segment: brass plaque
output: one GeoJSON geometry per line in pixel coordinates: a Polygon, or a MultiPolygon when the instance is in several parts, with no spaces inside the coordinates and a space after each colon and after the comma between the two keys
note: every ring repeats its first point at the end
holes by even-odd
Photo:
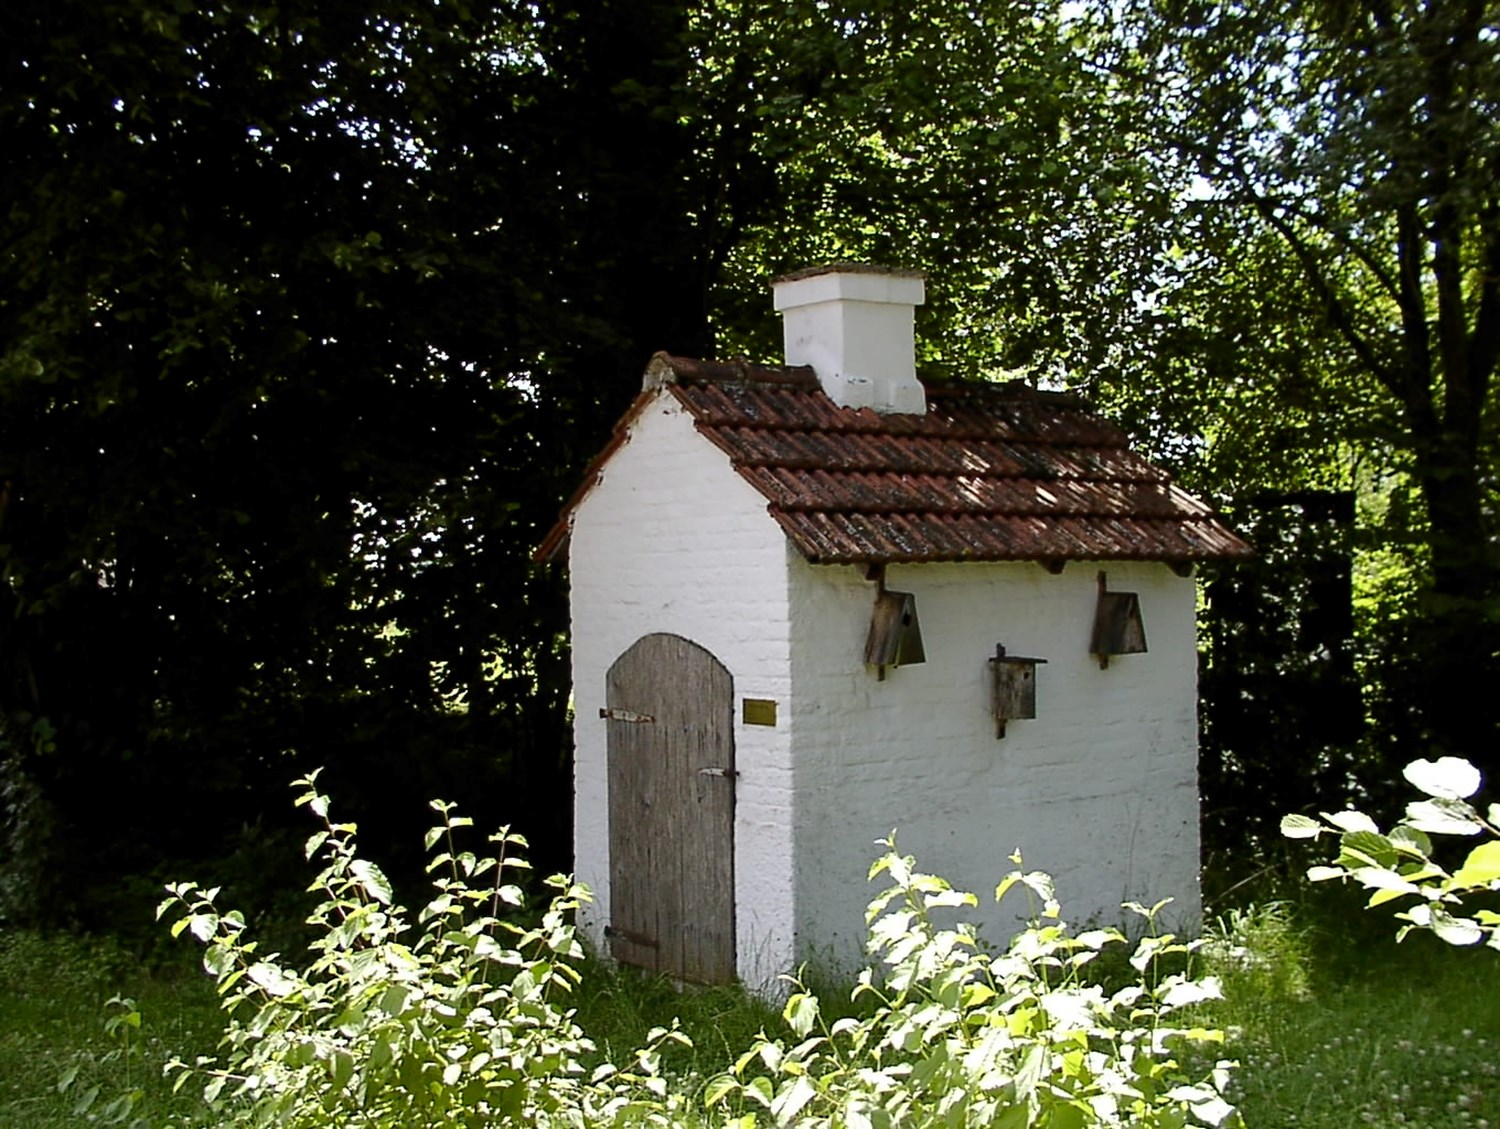
{"type": "Polygon", "coordinates": [[[745,725],[775,726],[777,722],[777,703],[773,700],[744,698],[742,702],[742,717],[745,725]]]}

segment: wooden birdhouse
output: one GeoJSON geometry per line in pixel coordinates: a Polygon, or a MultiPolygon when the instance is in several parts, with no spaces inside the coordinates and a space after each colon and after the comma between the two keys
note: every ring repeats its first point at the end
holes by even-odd
{"type": "MultiPolygon", "coordinates": [[[[575,716],[575,869],[597,898],[578,913],[582,930],[608,957],[685,980],[769,986],[807,957],[850,970],[862,963],[871,843],[896,827],[901,848],[964,890],[991,890],[1015,847],[1052,874],[1072,920],[1118,920],[1120,900],[1170,897],[1186,919],[1198,910],[1195,591],[1185,566],[1250,550],[1079,398],[1011,383],[920,381],[914,369],[913,323],[925,282],[911,273],[839,266],[777,281],[774,304],[785,320],[786,365],[719,363],[657,354],[647,367],[642,389],[536,555],[570,568],[575,716]],[[1132,655],[1102,671],[1099,656],[1132,655]]],[[[1016,911],[981,901],[975,920],[1001,945],[1016,911]]]]}
{"type": "Polygon", "coordinates": [[[1033,719],[1037,716],[1036,695],[1036,667],[1047,659],[1007,655],[1004,645],[996,645],[996,655],[990,660],[993,678],[993,695],[996,736],[1002,739],[1005,735],[1007,722],[1016,719],[1033,719]]]}
{"type": "Polygon", "coordinates": [[[1101,669],[1108,669],[1110,656],[1147,653],[1147,646],[1139,596],[1134,592],[1109,591],[1107,587],[1107,574],[1102,571],[1098,574],[1098,595],[1090,650],[1097,658],[1101,669]]]}
{"type": "Polygon", "coordinates": [[[877,593],[864,658],[865,664],[876,667],[882,680],[887,668],[920,664],[926,661],[914,594],[882,590],[877,593]]]}

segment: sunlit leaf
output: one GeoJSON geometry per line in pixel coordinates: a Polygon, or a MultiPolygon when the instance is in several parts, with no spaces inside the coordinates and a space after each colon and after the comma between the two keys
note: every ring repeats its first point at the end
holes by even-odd
{"type": "Polygon", "coordinates": [[[1457,946],[1466,946],[1478,943],[1483,937],[1483,931],[1472,919],[1456,917],[1439,908],[1432,908],[1430,916],[1430,927],[1436,936],[1448,943],[1457,946]]]}
{"type": "Polygon", "coordinates": [[[1285,837],[1296,839],[1305,839],[1316,838],[1324,828],[1318,821],[1307,816],[1296,814],[1283,815],[1280,826],[1281,832],[1285,837]]]}
{"type": "Polygon", "coordinates": [[[1419,759],[1406,765],[1402,773],[1410,783],[1429,796],[1442,799],[1463,800],[1480,790],[1481,776],[1478,770],[1466,760],[1445,755],[1434,761],[1419,759]]]}
{"type": "Polygon", "coordinates": [[[1361,812],[1351,809],[1330,813],[1326,812],[1322,813],[1327,821],[1345,832],[1367,832],[1379,834],[1379,828],[1371,818],[1361,812]]]}
{"type": "Polygon", "coordinates": [[[370,897],[383,905],[391,905],[393,894],[391,884],[381,870],[373,863],[363,859],[354,859],[350,865],[351,872],[360,885],[370,897]]]}
{"type": "Polygon", "coordinates": [[[1480,833],[1484,827],[1476,820],[1474,810],[1460,799],[1439,798],[1407,804],[1406,819],[1410,826],[1422,831],[1434,834],[1446,834],[1469,835],[1480,833]]]}
{"type": "Polygon", "coordinates": [[[247,978],[272,997],[284,997],[297,990],[298,985],[295,979],[286,975],[279,967],[265,962],[251,964],[247,971],[247,978]]]}
{"type": "Polygon", "coordinates": [[[1452,883],[1454,887],[1483,887],[1500,880],[1500,841],[1493,840],[1479,845],[1470,852],[1462,866],[1453,874],[1452,883]]]}

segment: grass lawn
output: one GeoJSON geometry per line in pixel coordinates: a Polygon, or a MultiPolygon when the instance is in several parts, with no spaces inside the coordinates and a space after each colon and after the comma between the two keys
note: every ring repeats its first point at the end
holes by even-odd
{"type": "Polygon", "coordinates": [[[1242,1064],[1230,1095],[1251,1127],[1419,1126],[1428,1129],[1500,1127],[1500,953],[1487,949],[1455,949],[1427,933],[1414,933],[1397,945],[1391,907],[1361,912],[1354,892],[1324,888],[1294,917],[1308,972],[1307,997],[1226,977],[1226,998],[1206,1017],[1232,1034],[1229,1053],[1242,1064]]]}
{"type": "MultiPolygon", "coordinates": [[[[1349,1129],[1361,1126],[1500,1127],[1500,952],[1451,949],[1424,933],[1396,946],[1390,916],[1379,911],[1351,918],[1319,894],[1264,944],[1272,962],[1227,978],[1231,997],[1203,1018],[1232,1031],[1227,1055],[1242,1063],[1231,1096],[1255,1129],[1295,1126],[1349,1129]]],[[[149,1126],[194,1110],[192,1082],[175,1097],[159,1073],[165,1060],[212,1053],[219,1029],[217,1003],[209,981],[187,969],[151,973],[106,941],[0,932],[0,1127],[97,1125],[108,1100],[134,1086],[144,1090],[134,1112],[149,1126]],[[105,1035],[106,1001],[117,994],[133,997],[145,1018],[128,1067],[118,1039],[105,1035]],[[78,1111],[79,1100],[97,1083],[99,1095],[87,1110],[78,1111]],[[58,1078],[77,1067],[76,1081],[59,1094],[58,1078]]],[[[728,989],[679,994],[664,983],[590,967],[577,1001],[581,1021],[606,1053],[618,1060],[654,1026],[678,1016],[696,1045],[668,1061],[672,1070],[706,1077],[724,1068],[761,1026],[780,1022],[774,1013],[728,989]]]]}
{"type": "Polygon", "coordinates": [[[213,1050],[223,1026],[211,981],[184,969],[154,974],[109,940],[0,931],[0,1127],[24,1129],[91,1125],[105,1118],[107,1103],[135,1087],[143,1092],[135,1110],[154,1125],[169,1113],[193,1111],[191,1092],[173,1095],[171,1081],[163,1079],[161,1067],[177,1053],[188,1059],[213,1050]],[[135,999],[147,1020],[140,1029],[128,1028],[130,1055],[122,1054],[124,1027],[113,1037],[105,1032],[106,1017],[125,1014],[125,1008],[105,1006],[116,995],[135,999]],[[64,1093],[59,1091],[59,1080],[72,1071],[74,1080],[64,1093]]]}

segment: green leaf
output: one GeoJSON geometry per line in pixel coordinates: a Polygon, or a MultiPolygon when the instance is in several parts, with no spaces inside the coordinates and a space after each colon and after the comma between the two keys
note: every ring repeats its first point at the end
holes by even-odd
{"type": "Polygon", "coordinates": [[[350,870],[361,887],[373,899],[383,905],[391,905],[393,894],[391,884],[384,874],[375,864],[363,859],[355,859],[350,866],[350,870]]]}
{"type": "Polygon", "coordinates": [[[1049,1107],[1045,1124],[1048,1129],[1082,1129],[1093,1120],[1092,1116],[1086,1117],[1085,1112],[1072,1102],[1065,1102],[1049,1107]]]}
{"type": "Polygon", "coordinates": [[[1432,843],[1428,835],[1416,828],[1401,823],[1393,828],[1388,836],[1395,848],[1401,853],[1425,859],[1432,855],[1432,843]]]}
{"type": "Polygon", "coordinates": [[[1002,1111],[993,1123],[993,1129],[1027,1129],[1032,1123],[1029,1105],[1023,1102],[1008,1107],[1002,1111]]]}
{"type": "Polygon", "coordinates": [[[746,1096],[751,1098],[770,1109],[774,1096],[774,1091],[771,1081],[763,1076],[759,1076],[744,1085],[742,1091],[746,1096]]]}
{"type": "Polygon", "coordinates": [[[703,1103],[707,1108],[718,1104],[731,1094],[739,1090],[739,1084],[730,1074],[719,1074],[709,1080],[703,1091],[703,1103]]]}
{"type": "Polygon", "coordinates": [[[1484,827],[1476,820],[1474,811],[1465,801],[1448,798],[1439,798],[1427,801],[1417,801],[1408,805],[1406,811],[1406,822],[1417,830],[1435,834],[1471,835],[1480,833],[1484,827]]]}
{"type": "Polygon", "coordinates": [[[1286,838],[1299,839],[1310,839],[1315,838],[1325,829],[1318,821],[1307,816],[1298,814],[1289,814],[1282,817],[1280,828],[1281,832],[1286,838]]]}
{"type": "Polygon", "coordinates": [[[1461,867],[1454,874],[1451,881],[1452,887],[1487,887],[1492,883],[1500,880],[1500,841],[1491,841],[1482,844],[1472,850],[1461,867]]]}
{"type": "Polygon", "coordinates": [[[1391,841],[1380,833],[1359,830],[1345,833],[1340,837],[1340,863],[1353,869],[1365,866],[1392,868],[1397,864],[1397,854],[1391,841]]]}
{"type": "Polygon", "coordinates": [[[94,1084],[83,1090],[75,1100],[73,1107],[73,1116],[78,1117],[85,1116],[97,1098],[100,1090],[99,1084],[94,1084]]]}
{"type": "Polygon", "coordinates": [[[354,1070],[354,1058],[347,1050],[337,1049],[331,1055],[328,1064],[329,1071],[336,1088],[340,1090],[344,1089],[353,1078],[354,1070]]]}

